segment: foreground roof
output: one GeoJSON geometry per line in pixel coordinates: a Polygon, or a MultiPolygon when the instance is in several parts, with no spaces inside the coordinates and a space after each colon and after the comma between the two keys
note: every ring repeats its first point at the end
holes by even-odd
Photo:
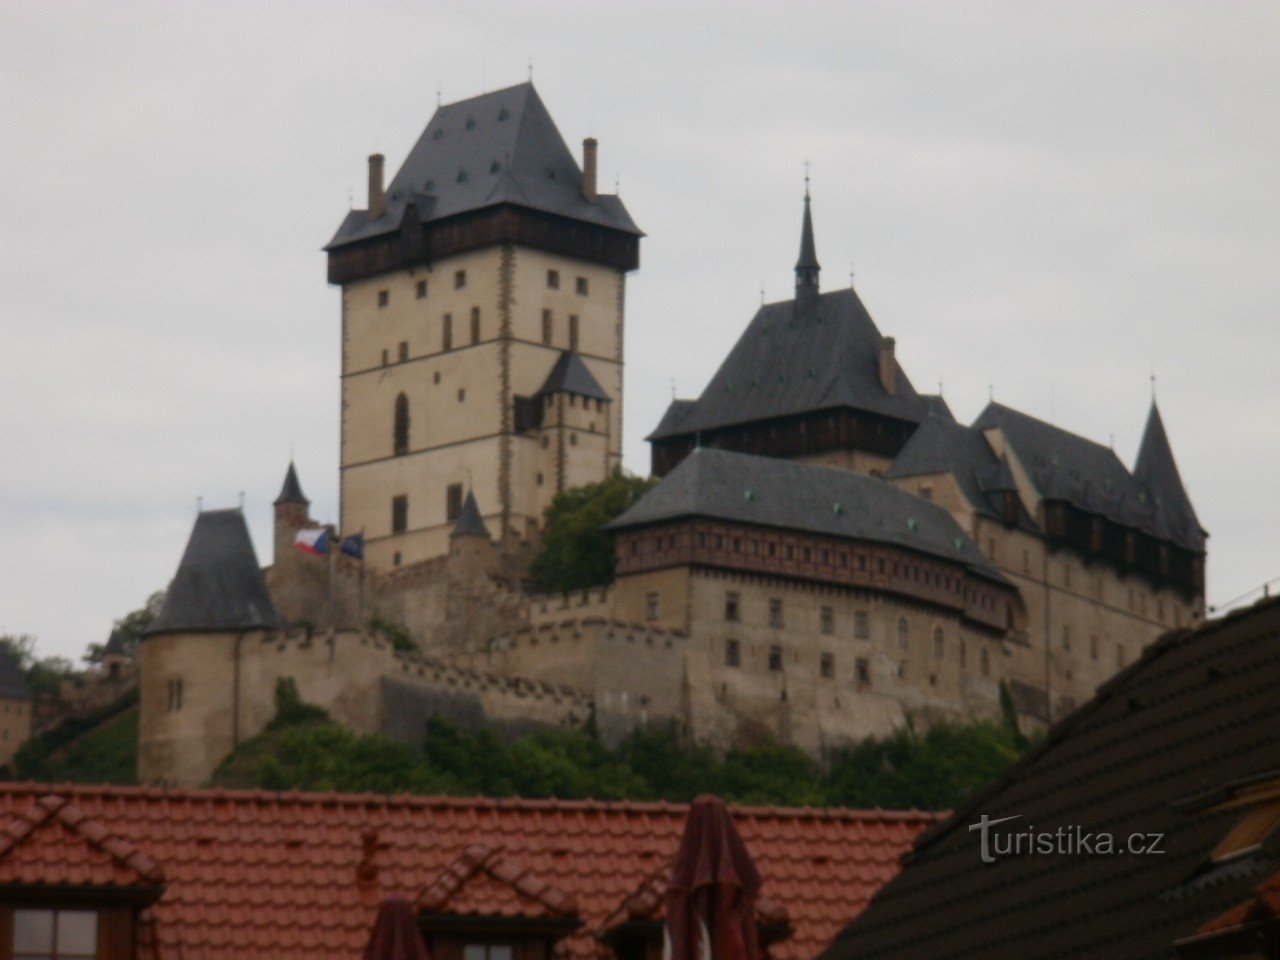
{"type": "Polygon", "coordinates": [[[636,234],[641,233],[617,196],[601,195],[593,202],[582,195],[580,168],[531,82],[523,83],[437,108],[432,118],[387,189],[384,215],[372,221],[364,210],[350,210],[327,249],[399,230],[406,208],[412,203],[424,223],[507,203],[636,234]]]}
{"type": "Polygon", "coordinates": [[[919,838],[904,870],[823,956],[823,960],[873,960],[877,958],[1129,958],[1169,957],[1173,943],[1244,900],[1277,869],[1280,852],[1274,835],[1222,862],[1211,861],[1210,853],[1249,811],[1247,804],[1224,808],[1232,784],[1278,776],[1280,730],[1280,601],[1270,600],[1199,628],[1166,634],[1138,662],[1099,689],[1097,697],[1051,729],[1046,742],[942,824],[919,838]],[[978,835],[968,828],[982,817],[1017,817],[1012,826],[1113,833],[1124,840],[1134,834],[1161,835],[1163,855],[1021,855],[980,862],[978,835]]]}
{"type": "Polygon", "coordinates": [[[800,462],[699,447],[610,526],[619,529],[689,517],[703,517],[896,545],[947,559],[991,580],[1007,581],[945,509],[905,491],[884,480],[836,468],[815,466],[800,462]]]}
{"type": "Polygon", "coordinates": [[[809,307],[790,300],[761,306],[698,400],[675,421],[664,420],[648,439],[652,440],[791,415],[831,409],[850,408],[917,423],[927,415],[929,406],[916,392],[898,364],[895,393],[886,392],[877,374],[882,336],[861,301],[852,288],[820,294],[809,307]]]}
{"type": "MultiPolygon", "coordinates": [[[[405,893],[425,910],[483,911],[528,901],[556,914],[575,908],[584,925],[565,941],[569,958],[594,958],[601,948],[593,935],[644,881],[671,859],[678,845],[687,809],[685,805],[409,797],[0,784],[0,831],[25,821],[33,811],[74,809],[78,831],[50,832],[44,841],[45,862],[52,871],[60,853],[49,845],[65,835],[68,849],[84,847],[83,835],[110,838],[117,859],[164,881],[164,894],[149,912],[154,924],[143,935],[157,945],[159,960],[359,958],[383,897],[405,893]]],[[[917,833],[937,819],[929,813],[737,807],[731,812],[765,879],[764,895],[786,907],[795,934],[772,949],[775,960],[809,960],[897,869],[897,860],[917,833]]]]}
{"type": "Polygon", "coordinates": [[[271,600],[242,512],[233,508],[202,512],[198,515],[188,543],[160,610],[145,633],[152,634],[168,632],[270,629],[284,625],[271,600]]]}

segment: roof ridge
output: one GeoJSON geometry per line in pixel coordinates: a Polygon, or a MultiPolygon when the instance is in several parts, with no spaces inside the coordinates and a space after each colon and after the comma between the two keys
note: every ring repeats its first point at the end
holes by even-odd
{"type": "Polygon", "coordinates": [[[164,872],[160,863],[140,850],[132,843],[109,830],[64,796],[49,794],[37,800],[26,810],[16,815],[0,832],[0,859],[6,857],[47,824],[54,821],[61,823],[92,846],[133,871],[143,880],[160,884],[164,879],[164,872]]]}
{"type": "Polygon", "coordinates": [[[555,885],[544,880],[533,870],[518,863],[507,856],[503,847],[491,847],[483,843],[474,843],[467,847],[430,883],[415,897],[415,904],[420,910],[441,911],[478,874],[482,872],[493,880],[511,887],[518,894],[539,903],[553,913],[572,916],[577,910],[576,898],[555,885]]]}

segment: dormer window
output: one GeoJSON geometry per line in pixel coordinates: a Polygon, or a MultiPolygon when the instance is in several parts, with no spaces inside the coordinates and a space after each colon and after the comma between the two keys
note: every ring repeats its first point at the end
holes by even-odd
{"type": "Polygon", "coordinates": [[[98,957],[98,912],[89,910],[17,909],[13,913],[12,957],[16,960],[81,960],[98,957]]]}

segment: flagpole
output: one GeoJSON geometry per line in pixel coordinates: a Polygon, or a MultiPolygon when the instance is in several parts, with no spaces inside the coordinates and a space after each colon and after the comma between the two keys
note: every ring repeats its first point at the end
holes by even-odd
{"type": "MultiPolygon", "coordinates": [[[[336,550],[331,546],[326,557],[327,561],[327,572],[326,597],[331,631],[336,629],[335,615],[333,599],[333,572],[336,550]]],[[[335,529],[334,536],[330,539],[336,542],[337,534],[335,529]]]]}
{"type": "MultiPolygon", "coordinates": [[[[359,626],[363,628],[365,621],[365,557],[363,547],[361,548],[359,560],[360,564],[359,571],[359,626]]],[[[363,529],[360,534],[363,540],[363,529]]]]}

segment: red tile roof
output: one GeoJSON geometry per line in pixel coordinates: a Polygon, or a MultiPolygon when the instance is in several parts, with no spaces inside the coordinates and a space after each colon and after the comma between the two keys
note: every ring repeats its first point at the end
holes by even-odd
{"type": "Polygon", "coordinates": [[[1207,922],[1197,930],[1197,935],[1216,933],[1239,927],[1251,922],[1280,916],[1280,873],[1276,873],[1259,885],[1248,899],[1230,908],[1207,922]]]}
{"type": "MultiPolygon", "coordinates": [[[[148,912],[152,923],[142,934],[161,960],[221,960],[234,952],[239,960],[314,960],[318,957],[359,959],[382,897],[398,893],[429,900],[442,895],[449,912],[508,912],[519,903],[559,913],[573,900],[584,925],[563,944],[571,960],[593,960],[602,948],[591,935],[675,855],[686,812],[685,805],[220,791],[173,791],[145,788],[2,784],[0,799],[0,869],[25,846],[48,851],[39,859],[11,861],[55,869],[60,855],[87,861],[72,883],[136,883],[162,867],[166,892],[148,912]],[[55,807],[50,793],[67,802],[55,807]]],[[[915,835],[937,819],[931,813],[738,807],[731,812],[764,878],[763,897],[786,909],[795,934],[770,949],[775,960],[810,960],[893,874],[915,835]]],[[[6,882],[31,882],[35,875],[14,871],[6,882]]]]}

